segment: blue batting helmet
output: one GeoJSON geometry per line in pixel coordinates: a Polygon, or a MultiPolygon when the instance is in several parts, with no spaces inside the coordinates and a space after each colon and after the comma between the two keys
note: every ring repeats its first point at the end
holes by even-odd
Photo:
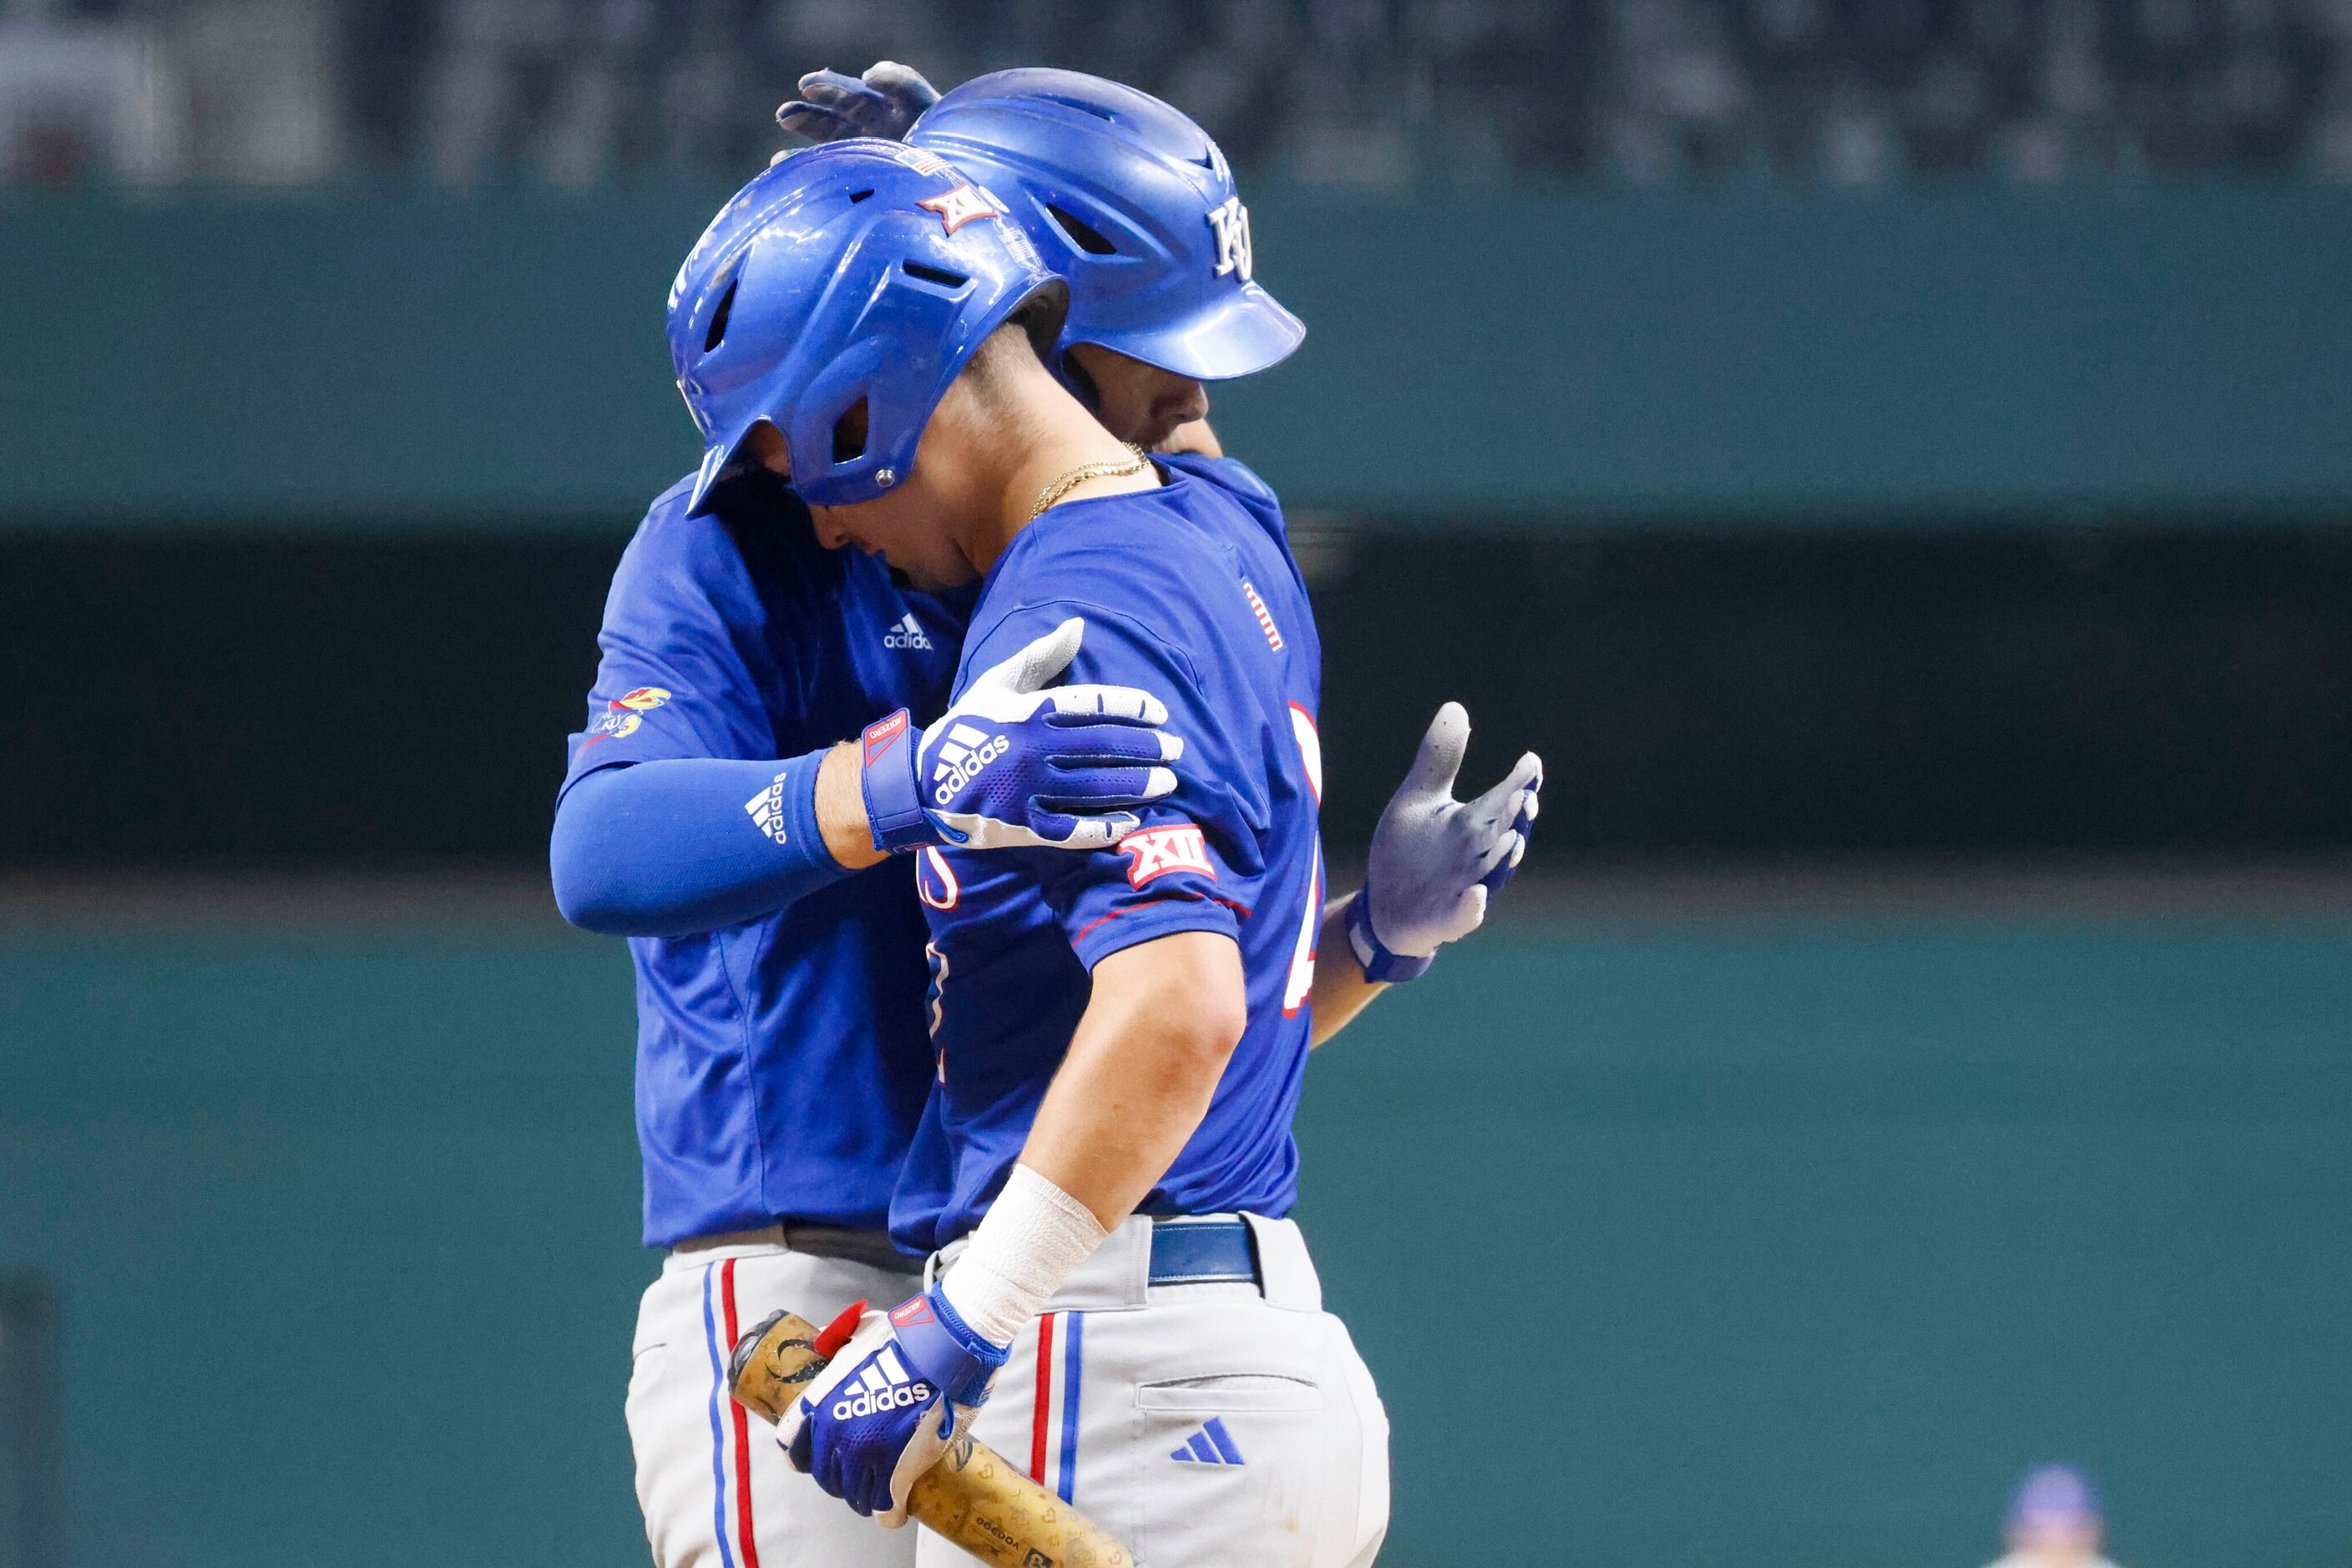
{"type": "Polygon", "coordinates": [[[712,486],[755,425],[766,420],[785,437],[793,487],[813,504],[849,505],[881,495],[908,474],[921,433],[945,391],[986,336],[1029,301],[1041,303],[1029,326],[1042,355],[1050,355],[1067,295],[999,200],[934,153],[892,142],[858,139],[807,149],[764,171],[720,210],[682,266],[668,299],[668,339],[681,392],[707,445],[688,512],[705,510],[712,486]],[[859,404],[866,409],[863,445],[849,439],[859,404]]]}
{"type": "Polygon", "coordinates": [[[1186,376],[1208,381],[1246,375],[1281,361],[1302,342],[1306,327],[1254,279],[1250,226],[1224,156],[1205,132],[1181,111],[1146,93],[1100,78],[1056,68],[1019,68],[982,76],[957,87],[922,114],[907,139],[939,153],[1003,196],[1048,266],[1069,282],[1071,301],[1061,343],[1092,342],[1186,376]]]}

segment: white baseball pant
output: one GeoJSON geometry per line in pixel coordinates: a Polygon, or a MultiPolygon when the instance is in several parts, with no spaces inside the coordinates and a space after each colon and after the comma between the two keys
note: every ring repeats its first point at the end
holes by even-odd
{"type": "MultiPolygon", "coordinates": [[[[1370,1377],[1341,1321],[1322,1310],[1319,1282],[1296,1224],[1245,1215],[1255,1234],[1262,1283],[1149,1285],[1151,1221],[1132,1217],[1115,1232],[1022,1335],[973,1426],[976,1435],[1121,1540],[1147,1568],[1370,1568],[1385,1536],[1389,1511],[1388,1420],[1370,1377]]],[[[919,1568],[971,1568],[975,1558],[911,1526],[919,1568]]],[[[950,1271],[959,1248],[950,1247],[939,1259],[950,1271]]]]}
{"type": "MultiPolygon", "coordinates": [[[[887,1531],[857,1515],[789,1466],[770,1426],[730,1400],[724,1382],[734,1341],[777,1310],[790,1310],[821,1326],[859,1299],[886,1310],[921,1289],[921,1277],[841,1257],[795,1250],[781,1226],[674,1249],[641,1301],[625,1412],[635,1460],[635,1487],[656,1568],[914,1568],[916,1530],[887,1531]]],[[[887,1237],[859,1237],[877,1258],[887,1248],[887,1237]]]]}

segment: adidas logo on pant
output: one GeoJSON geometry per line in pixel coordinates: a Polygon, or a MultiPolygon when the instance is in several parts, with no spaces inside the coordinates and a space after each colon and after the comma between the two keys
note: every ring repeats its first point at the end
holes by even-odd
{"type": "Polygon", "coordinates": [[[934,1390],[926,1381],[911,1379],[894,1349],[887,1348],[854,1379],[845,1384],[830,1411],[835,1420],[847,1420],[922,1405],[932,1399],[934,1390]]]}
{"type": "Polygon", "coordinates": [[[887,630],[884,639],[885,647],[890,648],[904,648],[929,651],[934,646],[921,629],[910,612],[887,630]]]}
{"type": "Polygon", "coordinates": [[[1234,1441],[1220,1417],[1213,1417],[1181,1447],[1171,1452],[1169,1458],[1179,1462],[1194,1462],[1214,1465],[1243,1466],[1244,1461],[1234,1441]]]}

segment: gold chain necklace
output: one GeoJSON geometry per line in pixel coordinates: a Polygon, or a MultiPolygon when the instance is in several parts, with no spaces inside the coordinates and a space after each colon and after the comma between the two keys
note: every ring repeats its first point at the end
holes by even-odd
{"type": "Polygon", "coordinates": [[[1079,466],[1057,477],[1042,490],[1026,521],[1033,521],[1078,485],[1096,479],[1132,475],[1149,468],[1150,459],[1139,447],[1128,442],[1129,458],[1118,460],[1100,460],[1079,466]]]}

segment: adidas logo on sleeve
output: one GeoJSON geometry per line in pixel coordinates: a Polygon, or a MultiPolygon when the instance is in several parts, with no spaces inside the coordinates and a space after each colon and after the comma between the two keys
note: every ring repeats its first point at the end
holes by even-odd
{"type": "Polygon", "coordinates": [[[770,786],[746,802],[744,808],[759,829],[779,845],[788,843],[783,800],[784,787],[788,775],[779,773],[770,786]]]}
{"type": "Polygon", "coordinates": [[[1189,1439],[1186,1445],[1172,1451],[1169,1457],[1176,1461],[1241,1467],[1245,1462],[1221,1417],[1213,1417],[1189,1439]]]}
{"type": "Polygon", "coordinates": [[[912,614],[908,613],[888,628],[884,638],[885,647],[889,648],[929,651],[934,646],[922,630],[912,614]]]}
{"type": "Polygon", "coordinates": [[[894,1348],[887,1346],[854,1377],[843,1382],[830,1413],[835,1420],[845,1421],[924,1404],[934,1395],[929,1383],[911,1378],[894,1348]]]}

